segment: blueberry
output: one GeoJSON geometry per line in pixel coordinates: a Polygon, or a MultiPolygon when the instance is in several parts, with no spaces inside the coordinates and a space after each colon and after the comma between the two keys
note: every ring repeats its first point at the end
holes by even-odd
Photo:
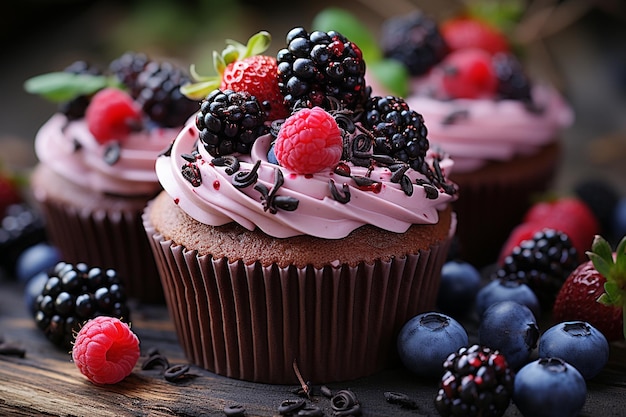
{"type": "Polygon", "coordinates": [[[42,242],[29,247],[22,252],[17,259],[15,268],[16,276],[20,281],[25,282],[38,273],[54,266],[60,261],[60,253],[57,248],[46,243],[42,242]]]}
{"type": "Polygon", "coordinates": [[[269,149],[267,154],[267,158],[268,162],[272,164],[279,165],[279,164],[275,155],[274,148],[274,144],[272,144],[269,149]]]}
{"type": "Polygon", "coordinates": [[[539,319],[541,312],[539,301],[533,290],[527,285],[519,281],[495,279],[480,289],[476,297],[476,310],[480,318],[486,309],[491,305],[500,301],[514,301],[520,304],[525,305],[531,310],[537,319],[539,319]]]}
{"type": "Polygon", "coordinates": [[[397,343],[398,352],[401,360],[405,367],[417,375],[429,377],[440,377],[443,372],[443,363],[450,354],[469,344],[467,332],[459,322],[449,316],[435,312],[428,312],[416,316],[409,320],[402,328],[398,336],[397,343]]]}
{"type": "Polygon", "coordinates": [[[35,310],[35,301],[38,296],[41,295],[48,280],[48,274],[43,271],[36,274],[31,278],[27,282],[24,291],[24,301],[27,307],[28,311],[34,314],[35,310]]]}
{"type": "Polygon", "coordinates": [[[525,417],[573,417],[578,415],[585,403],[587,390],[584,378],[576,368],[559,358],[541,358],[529,363],[519,370],[514,381],[513,402],[525,417]]]}
{"type": "Polygon", "coordinates": [[[437,306],[444,313],[455,317],[463,315],[470,311],[473,306],[476,295],[480,287],[480,274],[476,268],[467,262],[461,261],[448,261],[443,265],[441,273],[440,286],[437,299],[437,306]]]}
{"type": "Polygon", "coordinates": [[[613,226],[612,228],[614,237],[618,240],[625,236],[626,236],[626,197],[622,197],[618,202],[614,209],[612,222],[613,226]]]}
{"type": "Polygon", "coordinates": [[[503,301],[490,305],[482,316],[478,333],[480,344],[500,351],[505,357],[511,369],[518,369],[527,362],[532,351],[536,347],[539,336],[539,331],[534,314],[528,307],[513,301],[503,301]]]}
{"type": "Polygon", "coordinates": [[[587,381],[597,375],[608,362],[609,354],[609,345],[607,340],[601,332],[588,323],[581,321],[571,321],[557,324],[546,331],[541,337],[538,348],[539,357],[559,357],[576,368],[587,381]]]}

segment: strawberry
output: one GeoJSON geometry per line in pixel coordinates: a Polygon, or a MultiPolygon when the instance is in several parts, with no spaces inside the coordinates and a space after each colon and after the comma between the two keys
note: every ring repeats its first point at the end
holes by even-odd
{"type": "Polygon", "coordinates": [[[491,98],[495,96],[498,85],[498,79],[492,64],[491,56],[486,52],[477,48],[470,48],[451,52],[441,63],[439,66],[442,70],[442,86],[445,93],[451,98],[491,98]]]}
{"type": "Polygon", "coordinates": [[[228,45],[220,54],[216,50],[213,54],[216,76],[204,76],[197,73],[194,66],[191,67],[191,74],[196,82],[186,84],[181,87],[181,92],[189,98],[198,100],[202,100],[218,88],[223,91],[230,90],[237,92],[246,92],[255,97],[262,104],[267,115],[267,120],[285,119],[289,114],[278,86],[278,71],[276,57],[261,55],[269,46],[272,38],[268,32],[262,31],[250,37],[246,45],[232,40],[227,40],[228,45]]]}
{"type": "Polygon", "coordinates": [[[522,224],[513,230],[501,251],[499,259],[501,264],[505,256],[511,253],[512,249],[541,229],[548,228],[559,230],[568,235],[577,251],[581,263],[585,261],[585,252],[590,249],[595,235],[600,232],[600,225],[592,211],[581,199],[573,197],[565,197],[549,201],[541,201],[531,206],[524,216],[522,224]]]}
{"type": "Polygon", "coordinates": [[[595,236],[591,251],[587,253],[590,260],[582,264],[570,274],[558,294],[553,309],[553,319],[558,322],[576,320],[586,321],[601,331],[610,342],[626,338],[626,331],[624,317],[626,313],[626,237],[621,240],[615,252],[612,251],[608,242],[600,236],[595,236]]]}
{"type": "Polygon", "coordinates": [[[275,57],[260,55],[256,55],[242,60],[237,60],[228,64],[224,70],[222,77],[220,89],[223,91],[229,89],[238,92],[246,91],[251,95],[256,96],[257,99],[263,106],[268,108],[268,120],[273,120],[285,118],[289,115],[286,107],[283,102],[283,96],[280,91],[278,84],[277,70],[277,61],[275,57]]]}
{"type": "Polygon", "coordinates": [[[483,21],[475,18],[467,17],[456,17],[443,22],[440,26],[441,33],[450,50],[452,51],[470,48],[479,48],[491,54],[510,51],[509,43],[504,34],[494,27],[483,21]]]}
{"type": "Polygon", "coordinates": [[[119,89],[109,87],[101,90],[95,94],[86,110],[85,116],[88,128],[98,142],[103,144],[113,140],[118,140],[123,141],[131,132],[140,128],[142,120],[142,113],[140,107],[132,98],[129,94],[119,89]]]}

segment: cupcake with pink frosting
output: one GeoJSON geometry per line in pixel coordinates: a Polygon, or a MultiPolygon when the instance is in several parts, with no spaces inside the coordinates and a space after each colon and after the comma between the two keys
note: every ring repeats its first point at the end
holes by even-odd
{"type": "Polygon", "coordinates": [[[143,302],[163,303],[163,295],[154,259],[140,221],[146,202],[162,190],[153,168],[156,158],[169,144],[189,117],[198,109],[198,103],[183,96],[178,89],[187,79],[183,72],[169,63],[150,60],[144,54],[126,53],[112,63],[106,74],[85,62],[77,61],[62,72],[45,74],[27,80],[25,86],[28,91],[59,102],[59,109],[39,130],[35,139],[35,150],[39,162],[32,175],[31,184],[34,197],[40,203],[46,218],[46,231],[52,243],[58,247],[65,261],[73,263],[83,262],[93,267],[112,268],[118,272],[129,296],[143,302]]]}
{"type": "Polygon", "coordinates": [[[557,170],[560,152],[560,134],[573,123],[573,112],[560,93],[552,86],[529,78],[503,33],[478,18],[464,16],[452,18],[440,24],[419,12],[390,19],[383,24],[381,46],[386,56],[405,62],[410,74],[409,92],[405,98],[409,106],[423,115],[431,142],[449,153],[455,162],[455,171],[450,177],[459,187],[459,197],[454,206],[459,218],[458,232],[460,255],[466,260],[480,266],[495,262],[500,249],[513,227],[519,223],[534,197],[548,189],[557,170]]]}
{"type": "MultiPolygon", "coordinates": [[[[287,68],[297,60],[298,46],[277,53],[279,89],[292,101],[287,119],[269,120],[261,101],[243,88],[239,91],[215,89],[206,96],[194,121],[187,125],[156,163],[156,172],[164,190],[145,208],[144,225],[158,263],[168,307],[187,358],[193,363],[227,377],[270,383],[296,383],[299,377],[316,383],[349,380],[372,374],[395,362],[395,339],[402,325],[416,314],[434,308],[441,268],[457,226],[451,204],[456,198],[456,186],[447,179],[455,164],[446,154],[429,146],[421,115],[410,110],[402,99],[364,96],[352,102],[337,96],[320,96],[305,78],[283,83],[281,77],[300,78],[287,68]],[[303,82],[296,98],[293,84],[303,82]]],[[[357,47],[336,31],[309,33],[297,27],[287,35],[287,44],[312,44],[335,51],[322,65],[347,59],[362,74],[366,69],[357,47]]],[[[356,88],[353,80],[331,90],[356,88]]]]}

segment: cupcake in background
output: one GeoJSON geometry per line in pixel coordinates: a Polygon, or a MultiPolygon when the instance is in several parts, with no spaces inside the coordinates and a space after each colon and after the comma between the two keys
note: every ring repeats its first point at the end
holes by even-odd
{"type": "Polygon", "coordinates": [[[385,57],[403,62],[409,71],[409,92],[406,99],[409,106],[422,114],[426,124],[430,141],[449,153],[455,162],[455,171],[449,178],[459,185],[459,197],[454,206],[459,218],[458,236],[461,258],[482,267],[496,261],[499,251],[513,227],[519,223],[536,195],[548,189],[557,171],[560,155],[560,138],[563,131],[573,123],[573,113],[559,92],[547,83],[530,79],[507,37],[500,31],[479,18],[467,16],[451,18],[441,23],[417,11],[411,14],[392,18],[384,22],[381,31],[381,47],[385,57]]]}
{"type": "MultiPolygon", "coordinates": [[[[275,119],[264,109],[265,96],[250,96],[245,82],[230,89],[214,89],[203,100],[199,114],[179,134],[168,151],[157,159],[156,172],[165,190],[147,205],[143,221],[157,260],[169,310],[185,353],[190,362],[227,377],[269,383],[297,383],[298,376],[316,383],[349,380],[373,374],[394,363],[396,337],[404,322],[417,314],[434,308],[441,270],[457,223],[450,205],[456,197],[456,188],[445,175],[453,170],[453,160],[429,146],[421,116],[410,110],[401,98],[371,97],[364,85],[365,62],[357,45],[337,32],[308,31],[296,27],[287,34],[285,47],[272,57],[254,59],[278,66],[278,72],[247,67],[243,79],[267,73],[261,84],[271,93],[276,85],[290,107],[287,117],[275,119]],[[332,71],[341,66],[350,72],[345,78],[332,71]]],[[[270,34],[260,32],[247,43],[255,43],[270,34]]],[[[202,89],[196,84],[185,87],[185,92],[202,89]]]]}
{"type": "Polygon", "coordinates": [[[107,70],[103,71],[83,61],[77,61],[63,71],[36,76],[24,82],[26,90],[60,103],[58,110],[39,130],[35,139],[35,151],[39,161],[31,177],[31,187],[35,200],[40,204],[46,219],[46,229],[50,240],[60,251],[64,261],[115,269],[123,281],[129,296],[143,302],[160,303],[164,300],[154,260],[141,223],[141,214],[146,203],[161,190],[154,168],[155,159],[169,144],[189,117],[198,109],[198,103],[180,94],[179,87],[188,80],[186,73],[169,62],[157,62],[140,53],[128,52],[111,62],[107,70]]]}

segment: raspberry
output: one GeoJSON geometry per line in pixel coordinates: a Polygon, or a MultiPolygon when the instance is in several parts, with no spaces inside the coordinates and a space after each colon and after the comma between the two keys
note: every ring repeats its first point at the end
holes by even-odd
{"type": "Polygon", "coordinates": [[[122,380],[131,373],[140,356],[139,339],[131,330],[129,326],[116,318],[104,316],[99,316],[87,322],[81,329],[76,338],[72,351],[72,355],[74,362],[82,374],[95,384],[114,384],[122,380]]]}
{"type": "Polygon", "coordinates": [[[279,131],[274,149],[275,154],[280,165],[298,174],[312,174],[333,167],[340,161],[343,149],[343,142],[340,130],[334,118],[327,112],[318,106],[310,109],[305,108],[292,115],[284,122],[279,131]]]}
{"type": "Polygon", "coordinates": [[[443,71],[443,76],[442,83],[444,90],[450,98],[491,98],[495,96],[498,85],[498,79],[492,64],[491,56],[485,51],[475,48],[457,50],[453,52],[444,59],[441,64],[443,71]]]}
{"type": "Polygon", "coordinates": [[[99,143],[105,143],[112,140],[122,140],[132,131],[137,129],[141,123],[141,111],[139,107],[128,94],[119,89],[111,88],[105,88],[94,95],[86,111],[86,120],[89,129],[99,143]]]}

